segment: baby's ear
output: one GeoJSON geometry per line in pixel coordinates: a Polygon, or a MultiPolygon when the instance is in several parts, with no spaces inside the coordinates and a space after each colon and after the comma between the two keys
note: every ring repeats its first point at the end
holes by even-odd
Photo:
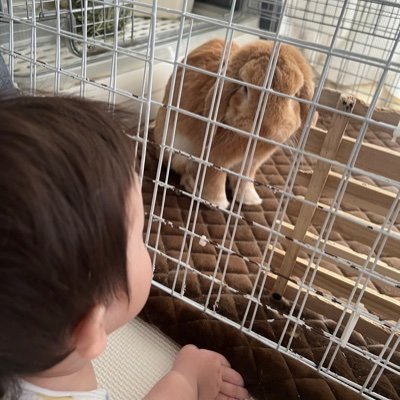
{"type": "Polygon", "coordinates": [[[74,330],[73,335],[73,341],[75,350],[83,359],[92,360],[101,354],[104,350],[106,346],[107,336],[105,322],[105,305],[96,305],[83,317],[74,330]]]}

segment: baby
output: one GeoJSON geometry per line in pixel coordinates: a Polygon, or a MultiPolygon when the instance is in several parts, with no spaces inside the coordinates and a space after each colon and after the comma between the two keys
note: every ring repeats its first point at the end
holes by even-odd
{"type": "MultiPolygon", "coordinates": [[[[108,334],[125,324],[139,313],[148,298],[152,274],[150,259],[142,238],[144,220],[142,200],[137,177],[133,171],[134,144],[123,132],[123,128],[102,104],[73,98],[33,97],[0,100],[0,398],[32,400],[47,399],[109,399],[106,389],[98,389],[92,361],[104,351],[108,334]]],[[[246,399],[248,395],[242,378],[222,355],[188,345],[179,352],[171,370],[149,392],[145,399],[203,400],[246,399]]]]}

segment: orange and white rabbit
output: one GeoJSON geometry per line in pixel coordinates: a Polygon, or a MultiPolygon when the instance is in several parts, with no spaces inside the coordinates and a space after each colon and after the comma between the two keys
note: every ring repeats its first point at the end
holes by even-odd
{"type": "MultiPolygon", "coordinates": [[[[216,119],[220,122],[247,132],[251,132],[259,102],[273,48],[273,41],[259,40],[241,47],[232,42],[226,76],[239,80],[243,83],[224,82],[216,119]],[[248,83],[259,86],[260,89],[248,87],[248,83]]],[[[292,46],[281,44],[271,87],[278,92],[304,99],[311,100],[314,93],[313,74],[311,68],[300,52],[292,46]]],[[[287,141],[305,122],[309,109],[309,105],[269,93],[267,105],[261,119],[260,137],[269,138],[280,143],[287,141]]],[[[209,119],[214,116],[214,111],[210,110],[217,78],[198,71],[185,69],[180,102],[178,106],[178,98],[183,70],[179,66],[171,105],[209,119]]],[[[249,138],[231,130],[217,127],[210,147],[209,162],[235,172],[239,172],[249,138]]],[[[174,140],[172,144],[175,111],[171,111],[165,144],[197,157],[201,155],[207,122],[179,112],[174,140]]],[[[276,145],[266,143],[257,139],[257,144],[249,175],[250,180],[240,182],[238,200],[242,194],[244,203],[248,205],[260,204],[261,200],[254,187],[254,180],[257,169],[267,160],[276,149],[276,145]]],[[[217,74],[223,53],[224,41],[215,39],[208,42],[193,50],[187,57],[187,64],[217,74]]],[[[225,187],[227,174],[219,169],[208,167],[202,193],[204,199],[222,208],[228,207],[229,203],[226,196],[225,187]]],[[[173,153],[171,163],[172,169],[181,175],[181,185],[192,193],[198,164],[182,155],[173,153]]],[[[161,144],[167,112],[164,106],[159,109],[154,132],[155,143],[161,144]]],[[[171,77],[166,88],[163,104],[167,105],[170,92],[171,77]]],[[[238,179],[229,174],[229,183],[234,191],[238,179]]],[[[314,125],[319,114],[315,112],[313,120],[314,125]]],[[[164,152],[164,161],[168,159],[168,152],[164,152]]]]}

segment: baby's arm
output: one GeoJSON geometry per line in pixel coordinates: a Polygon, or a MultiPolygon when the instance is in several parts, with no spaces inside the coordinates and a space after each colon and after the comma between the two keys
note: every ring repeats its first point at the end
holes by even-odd
{"type": "Polygon", "coordinates": [[[240,400],[249,398],[247,390],[243,387],[244,383],[242,378],[239,373],[233,370],[226,359],[221,354],[206,350],[201,350],[191,344],[182,348],[177,357],[170,372],[161,379],[153,388],[145,398],[145,400],[212,400],[217,399],[232,400],[236,399],[240,400]]]}

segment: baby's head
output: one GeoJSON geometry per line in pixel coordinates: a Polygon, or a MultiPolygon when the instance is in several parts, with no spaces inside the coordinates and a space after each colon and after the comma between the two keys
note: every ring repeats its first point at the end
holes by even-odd
{"type": "Polygon", "coordinates": [[[0,394],[15,384],[17,378],[39,374],[68,360],[72,367],[81,360],[93,358],[103,350],[107,333],[122,325],[139,312],[147,298],[150,285],[151,271],[148,254],[142,241],[143,211],[139,186],[133,171],[134,145],[117,122],[103,105],[78,99],[45,97],[22,97],[0,101],[0,394]]]}

